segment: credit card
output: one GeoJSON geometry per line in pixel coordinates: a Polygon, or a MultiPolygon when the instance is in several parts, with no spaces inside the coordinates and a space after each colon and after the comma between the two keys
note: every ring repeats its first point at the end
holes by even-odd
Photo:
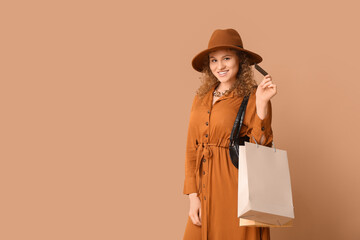
{"type": "Polygon", "coordinates": [[[256,64],[254,65],[257,70],[262,74],[265,76],[269,74],[268,73],[258,65],[256,64]]]}

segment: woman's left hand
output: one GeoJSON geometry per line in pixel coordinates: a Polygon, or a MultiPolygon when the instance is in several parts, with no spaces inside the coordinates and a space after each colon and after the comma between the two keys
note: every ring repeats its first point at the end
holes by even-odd
{"type": "Polygon", "coordinates": [[[264,78],[257,88],[256,95],[257,102],[260,102],[264,104],[268,104],[267,103],[274,95],[276,95],[277,91],[276,85],[272,82],[272,78],[269,74],[264,77],[264,78]]]}

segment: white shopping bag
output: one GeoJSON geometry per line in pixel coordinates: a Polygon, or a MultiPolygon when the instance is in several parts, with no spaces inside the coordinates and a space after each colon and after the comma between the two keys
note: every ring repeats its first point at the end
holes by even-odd
{"type": "Polygon", "coordinates": [[[238,216],[240,220],[239,226],[257,226],[284,227],[291,226],[294,218],[294,211],[291,186],[290,175],[287,156],[287,151],[248,142],[244,142],[244,145],[239,146],[238,194],[238,216]]]}

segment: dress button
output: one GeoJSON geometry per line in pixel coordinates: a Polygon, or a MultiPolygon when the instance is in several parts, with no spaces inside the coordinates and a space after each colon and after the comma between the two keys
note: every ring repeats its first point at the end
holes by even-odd
{"type": "Polygon", "coordinates": [[[203,184],[204,189],[205,188],[205,184],[203,184]]]}
{"type": "Polygon", "coordinates": [[[206,122],[207,127],[208,126],[208,122],[206,122]]]}
{"type": "Polygon", "coordinates": [[[210,110],[206,111],[209,113],[210,113],[210,110]]]}
{"type": "Polygon", "coordinates": [[[203,162],[206,162],[206,159],[203,159],[203,162]]]}
{"type": "Polygon", "coordinates": [[[208,137],[208,134],[205,134],[205,137],[208,137]]]}
{"type": "Polygon", "coordinates": [[[260,129],[263,131],[265,130],[264,126],[260,129]]]}
{"type": "Polygon", "coordinates": [[[204,176],[205,175],[205,171],[203,171],[204,176]]]}
{"type": "Polygon", "coordinates": [[[204,200],[206,200],[206,196],[204,196],[204,200]]]}

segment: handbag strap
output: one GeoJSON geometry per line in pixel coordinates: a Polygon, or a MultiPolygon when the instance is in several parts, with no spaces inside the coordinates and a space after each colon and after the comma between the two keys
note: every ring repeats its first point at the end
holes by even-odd
{"type": "Polygon", "coordinates": [[[242,124],[248,101],[249,97],[249,95],[248,95],[244,97],[240,107],[236,118],[233,126],[230,138],[230,144],[231,146],[234,142],[234,139],[239,139],[240,131],[242,124]]]}

